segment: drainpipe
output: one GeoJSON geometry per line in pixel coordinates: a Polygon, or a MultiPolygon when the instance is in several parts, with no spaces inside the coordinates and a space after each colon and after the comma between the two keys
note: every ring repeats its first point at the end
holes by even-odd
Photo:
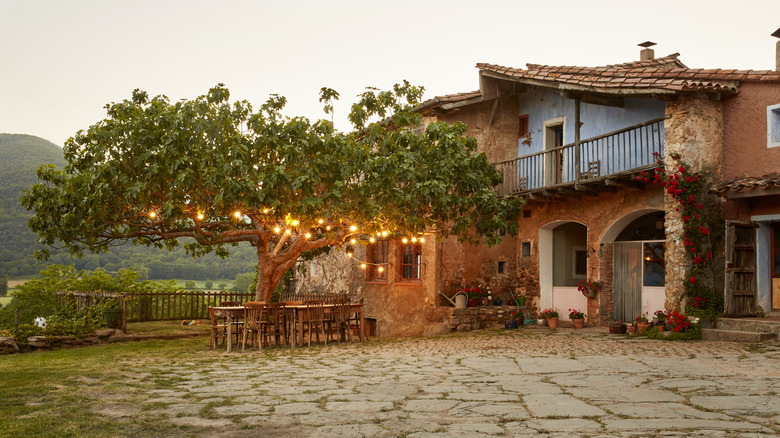
{"type": "Polygon", "coordinates": [[[575,122],[574,120],[575,134],[574,142],[575,154],[575,164],[574,168],[575,172],[575,189],[579,189],[580,179],[580,172],[581,174],[580,165],[580,108],[581,98],[577,96],[574,100],[575,104],[574,113],[575,122]]]}

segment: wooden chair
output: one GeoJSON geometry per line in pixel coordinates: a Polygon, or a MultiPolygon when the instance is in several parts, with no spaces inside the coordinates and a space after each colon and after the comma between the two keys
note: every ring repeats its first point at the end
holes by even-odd
{"type": "Polygon", "coordinates": [[[327,346],[327,340],[324,327],[325,325],[323,301],[319,300],[314,300],[305,302],[306,308],[303,313],[304,333],[308,330],[308,338],[307,345],[310,346],[313,332],[316,330],[316,342],[319,342],[319,336],[322,332],[323,340],[327,346]]]}
{"type": "Polygon", "coordinates": [[[266,306],[266,320],[263,326],[263,332],[262,336],[265,341],[267,338],[267,345],[271,346],[271,340],[274,339],[276,345],[286,345],[287,339],[287,323],[286,312],[284,303],[271,303],[266,306]]]}
{"type": "Polygon", "coordinates": [[[332,324],[328,331],[332,334],[335,327],[335,330],[338,335],[339,342],[345,341],[352,342],[349,317],[350,319],[350,301],[348,297],[343,296],[334,300],[334,308],[332,324]]]}
{"type": "Polygon", "coordinates": [[[263,307],[266,303],[262,302],[246,302],[244,305],[244,320],[242,338],[242,351],[245,349],[247,337],[252,333],[253,339],[253,346],[256,342],[258,349],[262,349],[262,345],[261,334],[263,329],[262,324],[263,307]]]}
{"type": "Polygon", "coordinates": [[[218,324],[215,317],[213,305],[208,307],[211,324],[211,333],[210,350],[214,350],[216,346],[216,342],[218,338],[227,339],[227,324],[218,324]]]}
{"type": "MultiPolygon", "coordinates": [[[[359,313],[355,312],[354,313],[350,313],[349,319],[349,323],[351,327],[356,327],[358,335],[359,334],[364,332],[360,331],[365,329],[363,328],[361,318],[359,318],[359,313]]],[[[363,297],[358,300],[359,303],[363,303],[363,297]]]]}
{"type": "MultiPolygon", "coordinates": [[[[240,342],[240,338],[242,329],[242,322],[238,320],[234,320],[232,324],[231,331],[235,336],[236,346],[240,342]]],[[[220,307],[237,307],[242,305],[240,301],[220,301],[220,307]]]]}

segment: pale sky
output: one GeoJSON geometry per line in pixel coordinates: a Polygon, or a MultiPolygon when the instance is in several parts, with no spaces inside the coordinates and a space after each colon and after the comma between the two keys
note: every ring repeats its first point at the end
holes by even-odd
{"type": "Polygon", "coordinates": [[[133,89],[140,88],[151,95],[166,94],[172,101],[199,96],[218,83],[226,83],[232,99],[248,100],[257,108],[273,93],[288,97],[287,115],[326,119],[317,95],[323,85],[338,90],[342,96],[336,107],[336,128],[348,130],[346,115],[357,94],[369,85],[385,89],[404,79],[426,88],[426,98],[478,89],[478,61],[525,69],[525,63],[596,66],[638,60],[641,41],[652,40],[657,58],[677,52],[688,67],[774,70],[776,38],[770,36],[780,25],[780,0],[702,1],[675,0],[513,1],[487,0],[467,2],[452,0],[332,1],[258,1],[72,0],[68,1],[0,0],[0,132],[36,135],[62,146],[66,139],[105,117],[104,104],[130,98],[133,89]]]}

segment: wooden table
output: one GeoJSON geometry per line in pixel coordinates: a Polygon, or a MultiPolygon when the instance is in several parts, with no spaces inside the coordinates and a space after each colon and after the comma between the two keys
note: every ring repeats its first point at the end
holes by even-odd
{"type": "Polygon", "coordinates": [[[229,306],[227,307],[213,307],[215,316],[223,317],[226,318],[227,334],[226,348],[228,353],[232,351],[232,330],[234,318],[243,318],[244,312],[244,306],[229,306]]]}
{"type": "MultiPolygon", "coordinates": [[[[303,345],[303,319],[300,314],[308,307],[304,304],[287,304],[284,309],[291,309],[294,313],[294,323],[297,327],[297,340],[300,345],[303,345]]],[[[350,313],[356,313],[359,320],[360,320],[358,334],[360,341],[366,341],[365,328],[365,320],[363,311],[364,303],[350,303],[350,313]]],[[[322,306],[326,314],[335,311],[336,304],[326,303],[322,306]]],[[[296,339],[293,339],[293,344],[295,344],[296,339]]]]}

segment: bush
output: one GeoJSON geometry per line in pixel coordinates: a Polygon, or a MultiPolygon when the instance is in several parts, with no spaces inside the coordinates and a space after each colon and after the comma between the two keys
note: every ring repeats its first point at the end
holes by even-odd
{"type": "Polygon", "coordinates": [[[205,289],[207,289],[209,290],[213,288],[214,283],[210,280],[206,280],[204,284],[205,289]]]}
{"type": "Polygon", "coordinates": [[[185,289],[189,289],[189,290],[197,288],[196,287],[196,282],[193,280],[188,280],[186,281],[185,282],[185,289]]]}
{"type": "Polygon", "coordinates": [[[0,277],[0,297],[3,297],[7,295],[8,289],[8,277],[6,276],[2,276],[4,277],[0,277]]]}
{"type": "Polygon", "coordinates": [[[646,333],[647,338],[664,340],[669,341],[682,341],[701,340],[701,327],[699,323],[695,323],[685,330],[680,332],[669,332],[669,334],[665,336],[663,332],[660,331],[658,327],[651,327],[646,333]]]}

